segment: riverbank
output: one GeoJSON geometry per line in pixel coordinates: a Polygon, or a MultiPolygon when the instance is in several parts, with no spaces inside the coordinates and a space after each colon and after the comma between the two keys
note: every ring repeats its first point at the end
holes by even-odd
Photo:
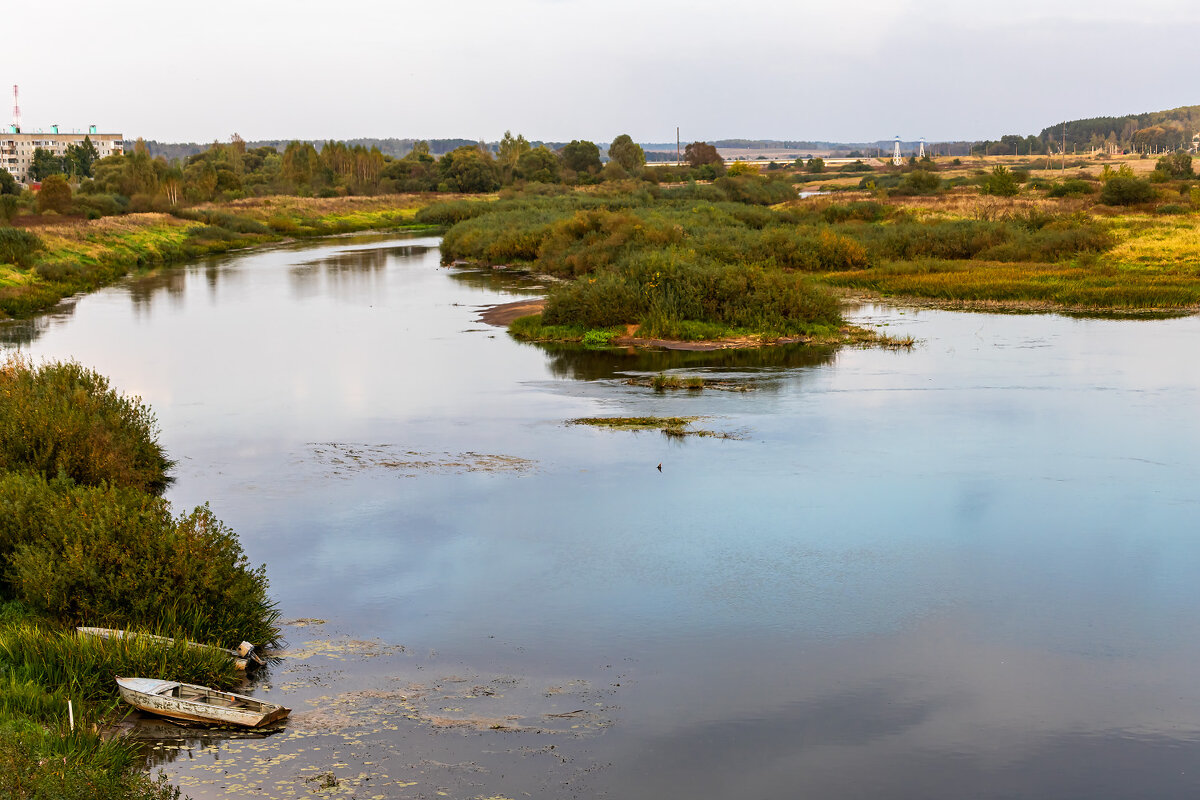
{"type": "Polygon", "coordinates": [[[136,745],[106,734],[110,724],[124,714],[113,676],[150,677],[228,689],[243,680],[226,652],[188,647],[184,639],[229,648],[246,638],[270,647],[281,643],[278,614],[267,593],[265,566],[251,568],[236,536],[205,505],[180,515],[159,495],[171,481],[173,462],[158,443],[155,416],[141,401],[112,390],[106,378],[73,362],[38,364],[14,354],[0,364],[0,538],[0,796],[20,800],[59,797],[166,800],[179,796],[169,784],[146,777],[136,745]],[[177,640],[170,647],[140,638],[108,640],[77,634],[76,625],[114,627],[164,635],[177,640]]]}
{"type": "Polygon", "coordinates": [[[313,198],[285,197],[256,198],[182,209],[172,213],[139,213],[96,219],[40,224],[36,230],[37,244],[19,264],[0,265],[0,319],[27,317],[50,308],[66,296],[99,289],[135,271],[182,263],[205,255],[229,252],[299,238],[309,238],[371,230],[427,230],[432,226],[415,221],[416,212],[431,201],[425,195],[390,195],[377,197],[313,198]]]}

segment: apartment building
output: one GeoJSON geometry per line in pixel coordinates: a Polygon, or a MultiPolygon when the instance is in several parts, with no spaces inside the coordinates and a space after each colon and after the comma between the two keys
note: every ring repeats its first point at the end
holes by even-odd
{"type": "Polygon", "coordinates": [[[61,133],[57,124],[48,132],[23,132],[14,125],[9,125],[7,131],[0,131],[0,168],[5,168],[19,183],[29,183],[29,171],[33,163],[34,152],[38,147],[47,150],[57,156],[64,156],[69,145],[80,145],[88,136],[101,158],[111,155],[123,153],[123,136],[118,133],[98,133],[96,126],[90,126],[87,132],[61,133]]]}

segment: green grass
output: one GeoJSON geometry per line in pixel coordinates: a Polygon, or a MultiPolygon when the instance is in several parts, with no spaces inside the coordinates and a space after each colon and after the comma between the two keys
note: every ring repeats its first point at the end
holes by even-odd
{"type": "Polygon", "coordinates": [[[12,602],[0,604],[0,797],[33,800],[68,798],[104,800],[169,800],[180,797],[178,791],[161,779],[153,780],[141,771],[142,762],[136,746],[125,739],[100,736],[100,724],[121,712],[113,674],[189,677],[228,687],[238,679],[229,659],[180,645],[168,649],[142,642],[107,642],[77,635],[73,630],[56,630],[21,606],[12,602]],[[70,727],[69,700],[76,726],[70,727]]]}

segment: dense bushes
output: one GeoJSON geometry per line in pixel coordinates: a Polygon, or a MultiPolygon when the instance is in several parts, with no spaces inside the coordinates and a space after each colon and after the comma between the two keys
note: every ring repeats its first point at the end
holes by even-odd
{"type": "Polygon", "coordinates": [[[1051,185],[1047,192],[1047,196],[1056,198],[1061,197],[1090,195],[1096,192],[1095,185],[1088,181],[1080,179],[1067,179],[1051,185]]]}
{"type": "Polygon", "coordinates": [[[0,557],[9,564],[3,584],[9,594],[35,611],[67,623],[159,628],[200,640],[232,646],[245,638],[266,645],[277,641],[276,612],[266,595],[265,568],[250,569],[235,535],[204,506],[175,519],[167,502],[139,491],[108,486],[84,487],[65,479],[47,480],[40,476],[10,472],[0,477],[0,557]]]}
{"type": "Polygon", "coordinates": [[[61,474],[80,484],[95,485],[106,483],[160,493],[169,482],[167,473],[173,464],[156,440],[157,428],[153,413],[136,398],[125,397],[112,390],[106,378],[73,362],[37,365],[18,356],[11,356],[0,367],[0,470],[32,470],[50,479],[61,474]]]}
{"type": "Polygon", "coordinates": [[[875,251],[885,258],[908,260],[927,257],[942,259],[966,259],[973,258],[983,251],[1006,241],[1010,233],[1004,223],[970,220],[958,220],[927,223],[907,222],[870,229],[867,233],[868,239],[875,251]]]}
{"type": "Polygon", "coordinates": [[[34,234],[23,229],[0,226],[0,264],[10,264],[26,267],[30,266],[33,256],[42,246],[41,240],[34,234]]]}
{"type": "Polygon", "coordinates": [[[803,333],[838,325],[841,321],[838,300],[826,291],[812,286],[801,276],[754,265],[723,264],[675,248],[636,254],[616,269],[605,271],[593,279],[579,280],[552,290],[543,314],[543,322],[552,325],[578,325],[594,328],[639,323],[642,335],[675,338],[697,338],[693,332],[707,333],[704,323],[727,328],[781,335],[803,333]]]}
{"type": "Polygon", "coordinates": [[[138,400],[117,394],[104,377],[75,363],[36,365],[15,355],[0,367],[0,564],[4,565],[0,589],[39,612],[66,623],[103,622],[170,628],[197,638],[236,642],[248,637],[265,644],[278,639],[274,609],[267,597],[264,570],[250,568],[233,533],[204,507],[175,519],[167,502],[154,495],[166,486],[171,462],[156,439],[157,427],[151,411],[138,400]]]}
{"type": "Polygon", "coordinates": [[[1131,205],[1151,201],[1155,196],[1155,191],[1153,187],[1148,181],[1128,176],[1118,176],[1110,179],[1105,183],[1100,193],[1099,202],[1106,205],[1131,205]]]}

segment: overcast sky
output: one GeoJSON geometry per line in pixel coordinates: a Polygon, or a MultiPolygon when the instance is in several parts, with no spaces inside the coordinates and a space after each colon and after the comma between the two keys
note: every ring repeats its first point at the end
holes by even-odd
{"type": "Polygon", "coordinates": [[[840,0],[836,2],[659,2],[655,0],[460,0],[453,2],[262,0],[184,4],[130,0],[113,5],[65,0],[54,4],[6,3],[0,62],[0,86],[19,84],[25,130],[60,124],[65,131],[96,124],[104,131],[163,141],[226,141],[233,132],[254,139],[397,137],[498,139],[507,128],[531,139],[608,141],[623,131],[640,141],[672,141],[679,125],[684,141],[739,137],[845,141],[995,138],[1005,133],[1033,134],[1063,118],[1116,115],[1200,104],[1200,2],[1193,0],[997,1],[983,9],[973,0],[840,0]]]}

